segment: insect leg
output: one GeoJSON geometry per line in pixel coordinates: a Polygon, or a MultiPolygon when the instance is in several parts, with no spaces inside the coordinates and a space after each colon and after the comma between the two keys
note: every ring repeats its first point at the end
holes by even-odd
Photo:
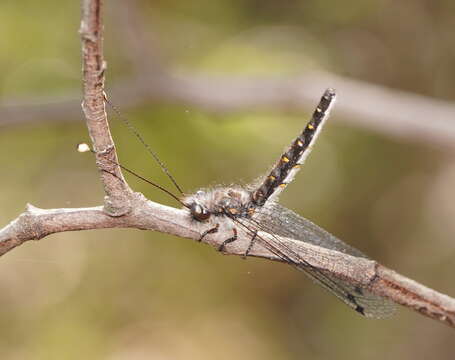
{"type": "Polygon", "coordinates": [[[246,258],[251,250],[255,242],[257,236],[257,232],[259,232],[256,230],[253,235],[251,239],[250,243],[243,256],[243,259],[247,259],[246,258]]]}
{"type": "Polygon", "coordinates": [[[203,240],[203,239],[206,235],[211,234],[218,232],[219,226],[219,224],[216,224],[215,227],[214,227],[203,232],[200,237],[198,241],[199,241],[199,242],[203,240]]]}
{"type": "Polygon", "coordinates": [[[223,251],[226,245],[236,240],[237,240],[237,229],[235,228],[233,228],[233,236],[223,241],[223,243],[219,246],[218,250],[221,251],[223,251]]]}

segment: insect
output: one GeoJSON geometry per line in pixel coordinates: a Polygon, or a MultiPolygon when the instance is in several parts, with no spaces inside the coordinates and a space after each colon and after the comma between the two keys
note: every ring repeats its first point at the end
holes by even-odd
{"type": "MultiPolygon", "coordinates": [[[[328,116],[337,96],[333,89],[326,89],[310,120],[303,130],[279,159],[270,172],[259,185],[246,188],[238,187],[219,187],[212,189],[198,191],[194,194],[178,200],[188,209],[188,216],[201,224],[207,223],[208,228],[201,234],[201,241],[209,234],[217,232],[221,223],[226,224],[232,229],[232,235],[223,241],[219,248],[221,252],[237,239],[239,230],[244,232],[252,239],[246,255],[256,241],[266,248],[283,261],[290,264],[307,275],[313,280],[363,316],[377,318],[383,318],[392,314],[395,307],[393,303],[384,298],[368,292],[368,288],[363,288],[314,267],[279,240],[280,236],[285,237],[341,252],[357,257],[367,258],[363,253],[343,242],[316,225],[292,211],[278,204],[277,200],[278,196],[294,178],[310,152],[328,116]],[[260,236],[259,231],[272,235],[273,241],[260,236]]],[[[182,191],[168,170],[127,119],[123,118],[115,107],[106,99],[111,106],[149,151],[180,192],[182,191]]],[[[163,190],[163,188],[153,184],[163,190]]]]}

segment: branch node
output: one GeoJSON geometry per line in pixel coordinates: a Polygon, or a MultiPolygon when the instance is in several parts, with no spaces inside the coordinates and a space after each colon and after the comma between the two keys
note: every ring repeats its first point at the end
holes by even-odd
{"type": "Polygon", "coordinates": [[[49,234],[46,232],[43,225],[35,221],[39,209],[27,203],[27,210],[18,217],[18,221],[16,224],[20,230],[19,230],[16,238],[22,242],[29,240],[39,240],[49,234]]]}
{"type": "Polygon", "coordinates": [[[112,145],[109,145],[105,148],[102,150],[95,149],[95,153],[99,155],[103,155],[109,153],[113,151],[115,147],[111,144],[112,145]]]}
{"type": "Polygon", "coordinates": [[[126,215],[131,212],[132,208],[130,199],[125,196],[105,196],[104,201],[104,209],[103,209],[105,213],[112,217],[120,217],[126,215]]]}
{"type": "Polygon", "coordinates": [[[33,205],[29,203],[27,203],[26,206],[26,212],[32,214],[38,212],[39,212],[40,208],[36,207],[33,205]]]}
{"type": "Polygon", "coordinates": [[[95,38],[97,37],[92,34],[87,33],[83,32],[85,33],[81,33],[81,36],[84,41],[91,41],[89,42],[95,43],[97,39],[95,38]]]}
{"type": "MultiPolygon", "coordinates": [[[[102,81],[104,82],[104,76],[105,72],[107,69],[107,61],[103,60],[101,64],[101,66],[98,72],[98,78],[103,80],[102,81]]],[[[103,98],[105,94],[103,89],[103,96],[103,98]]]]}
{"type": "Polygon", "coordinates": [[[91,31],[90,32],[90,28],[86,21],[84,21],[84,17],[81,21],[81,24],[79,29],[79,33],[83,41],[89,41],[93,43],[97,42],[97,38],[95,34],[91,31]]]}

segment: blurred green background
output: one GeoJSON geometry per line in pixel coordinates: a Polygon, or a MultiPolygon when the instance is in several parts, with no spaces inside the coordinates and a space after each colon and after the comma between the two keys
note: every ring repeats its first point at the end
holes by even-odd
{"type": "MultiPolygon", "coordinates": [[[[370,320],[362,318],[288,266],[260,260],[222,256],[208,246],[158,233],[121,229],[56,234],[20,247],[0,258],[0,359],[361,359],[454,359],[453,330],[403,308],[390,320],[370,320]]],[[[106,1],[105,51],[108,63],[107,90],[135,76],[134,66],[162,67],[189,74],[195,72],[228,76],[290,76],[310,70],[322,70],[424,95],[455,101],[455,48],[454,44],[455,6],[453,1],[282,1],[143,1],[133,2],[106,1]],[[122,18],[139,12],[142,28],[150,42],[139,43],[147,57],[132,53],[127,25],[122,18]]],[[[281,197],[281,203],[310,219],[387,266],[437,290],[455,296],[455,240],[455,162],[451,151],[428,143],[404,142],[345,124],[335,111],[300,175],[281,197]]],[[[79,101],[81,94],[81,61],[79,36],[80,8],[79,1],[5,1],[0,4],[0,79],[2,104],[14,99],[30,104],[43,95],[57,104],[67,93],[75,97],[66,114],[50,122],[45,113],[35,109],[30,122],[0,126],[0,223],[2,227],[22,212],[27,201],[41,208],[101,205],[103,193],[92,157],[74,152],[74,144],[88,139],[79,101]]],[[[304,125],[313,108],[302,111],[247,110],[234,112],[206,112],[195,106],[143,101],[121,109],[168,165],[187,192],[215,184],[248,183],[264,173],[304,125]]],[[[164,185],[168,181],[121,122],[111,115],[111,125],[121,162],[164,185]]],[[[130,186],[156,201],[175,206],[166,196],[130,177],[130,186]]],[[[314,95],[315,104],[324,89],[314,95]]]]}

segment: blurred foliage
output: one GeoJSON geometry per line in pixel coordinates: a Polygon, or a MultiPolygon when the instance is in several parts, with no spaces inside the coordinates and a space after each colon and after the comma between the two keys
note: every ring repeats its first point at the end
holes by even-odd
{"type": "MultiPolygon", "coordinates": [[[[220,256],[211,248],[162,234],[129,230],[105,230],[59,234],[22,246],[1,258],[0,301],[0,355],[2,359],[230,359],[313,359],[392,358],[409,359],[453,359],[452,330],[404,309],[391,320],[377,321],[363,319],[287,266],[264,261],[220,256]]],[[[448,99],[455,99],[454,1],[447,1],[304,1],[143,1],[137,4],[146,19],[146,27],[159,42],[162,62],[179,70],[230,74],[283,76],[301,73],[309,69],[322,69],[397,88],[448,99]]],[[[451,154],[433,148],[401,143],[337,123],[330,123],[295,183],[282,195],[282,203],[311,219],[384,264],[448,294],[455,295],[454,268],[455,163],[451,154]]],[[[261,175],[302,127],[312,108],[303,115],[256,111],[224,115],[207,114],[196,108],[143,104],[138,108],[122,110],[163,158],[187,192],[220,183],[247,183],[261,175]]],[[[4,128],[0,133],[0,220],[3,225],[17,216],[28,202],[40,207],[70,207],[99,205],[103,195],[92,157],[75,153],[73,145],[88,138],[82,115],[72,123],[50,123],[38,113],[35,124],[4,128]]],[[[56,96],[69,91],[80,91],[79,2],[7,0],[0,4],[2,99],[43,95],[56,96]]],[[[168,182],[142,148],[114,115],[110,119],[121,162],[164,185],[168,182]]],[[[106,1],[106,54],[109,65],[107,86],[131,73],[116,21],[118,2],[106,1]]],[[[166,196],[131,178],[133,188],[160,202],[175,206],[166,196]]]]}

